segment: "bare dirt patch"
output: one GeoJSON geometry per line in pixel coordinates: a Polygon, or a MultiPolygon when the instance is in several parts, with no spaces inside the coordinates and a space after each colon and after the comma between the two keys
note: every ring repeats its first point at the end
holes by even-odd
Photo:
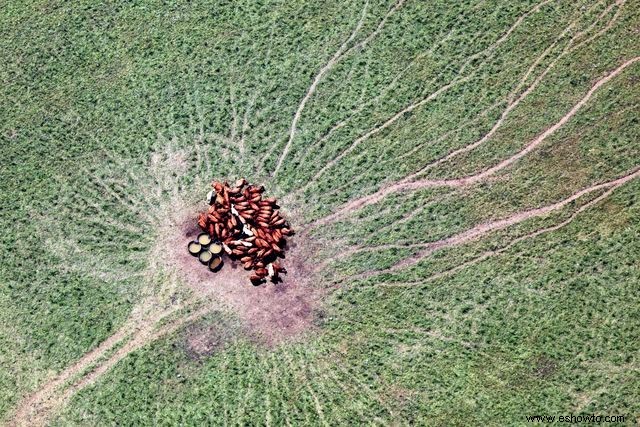
{"type": "Polygon", "coordinates": [[[553,375],[557,370],[557,363],[552,359],[545,356],[540,356],[534,363],[534,375],[540,378],[547,378],[553,375]]]}
{"type": "Polygon", "coordinates": [[[167,230],[168,235],[161,237],[164,241],[164,262],[178,273],[178,277],[192,289],[202,295],[214,297],[220,301],[238,315],[250,337],[265,344],[272,345],[297,337],[314,328],[316,322],[314,318],[321,311],[317,309],[323,292],[313,281],[313,252],[310,245],[306,244],[307,237],[295,236],[289,239],[286,257],[282,262],[289,272],[282,277],[282,281],[276,284],[269,283],[254,287],[248,279],[250,272],[244,270],[239,262],[224,257],[224,266],[218,273],[212,273],[195,258],[188,253],[186,248],[189,241],[194,239],[200,231],[195,223],[197,210],[185,214],[171,231],[167,230]]]}
{"type": "Polygon", "coordinates": [[[204,359],[225,347],[228,344],[234,341],[236,332],[230,325],[225,323],[220,325],[206,324],[200,324],[196,323],[187,327],[184,336],[184,341],[182,345],[188,357],[193,360],[200,360],[204,359]]]}

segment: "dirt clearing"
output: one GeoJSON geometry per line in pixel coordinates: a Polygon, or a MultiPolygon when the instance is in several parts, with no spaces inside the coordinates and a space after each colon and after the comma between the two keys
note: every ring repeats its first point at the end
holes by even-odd
{"type": "Polygon", "coordinates": [[[244,270],[240,262],[225,258],[225,267],[217,273],[213,273],[195,264],[193,258],[185,249],[187,242],[194,239],[200,231],[195,222],[195,213],[184,216],[170,234],[163,237],[165,262],[178,273],[178,278],[199,294],[214,297],[238,315],[244,327],[253,337],[266,344],[272,345],[300,335],[313,327],[315,309],[319,304],[322,291],[311,283],[311,267],[308,263],[311,255],[302,243],[304,237],[296,236],[290,239],[286,257],[283,261],[289,272],[279,284],[268,283],[260,286],[252,286],[249,280],[250,272],[244,270]]]}

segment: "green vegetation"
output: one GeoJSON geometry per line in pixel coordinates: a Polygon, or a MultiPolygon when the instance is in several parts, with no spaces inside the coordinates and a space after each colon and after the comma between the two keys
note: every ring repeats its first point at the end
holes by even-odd
{"type": "Polygon", "coordinates": [[[566,200],[582,190],[634,173],[640,165],[640,61],[619,67],[640,55],[638,1],[393,1],[75,2],[33,0],[0,4],[0,218],[2,254],[0,261],[0,422],[12,421],[24,401],[111,337],[114,346],[71,373],[59,390],[70,390],[65,401],[51,408],[46,420],[54,425],[249,424],[353,424],[502,425],[525,424],[525,415],[590,413],[627,416],[631,423],[640,415],[640,292],[640,178],[596,189],[544,214],[530,216],[470,239],[447,240],[496,221],[566,200]],[[315,330],[273,347],[255,343],[234,310],[200,300],[167,260],[168,239],[182,212],[204,197],[209,180],[242,177],[266,183],[305,240],[317,244],[319,269],[311,284],[326,294],[316,311],[315,330]],[[570,118],[523,157],[477,182],[456,186],[434,185],[398,192],[392,187],[413,173],[412,181],[433,181],[475,176],[518,153],[578,106],[570,118]],[[389,194],[359,208],[348,204],[391,187],[389,194]],[[101,366],[110,366],[80,387],[71,386],[101,366]],[[588,95],[597,82],[616,70],[617,74],[588,95]],[[425,253],[429,242],[445,244],[425,253]]]}

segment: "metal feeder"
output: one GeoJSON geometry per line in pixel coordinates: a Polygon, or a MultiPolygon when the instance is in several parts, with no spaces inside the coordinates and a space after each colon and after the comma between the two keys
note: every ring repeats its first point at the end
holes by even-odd
{"type": "Polygon", "coordinates": [[[202,249],[202,245],[197,241],[193,241],[188,244],[188,250],[191,255],[196,256],[200,253],[202,249]]]}
{"type": "Polygon", "coordinates": [[[223,264],[223,260],[220,256],[214,255],[210,262],[209,263],[209,268],[212,272],[216,272],[220,270],[223,264]]]}
{"type": "Polygon", "coordinates": [[[218,243],[211,243],[209,247],[209,251],[213,253],[211,254],[217,255],[221,254],[223,249],[222,245],[218,243]]]}
{"type": "Polygon", "coordinates": [[[197,238],[197,240],[204,248],[204,246],[208,246],[211,242],[211,237],[207,234],[209,233],[200,233],[197,238]]]}
{"type": "Polygon", "coordinates": [[[206,265],[207,264],[212,260],[213,256],[213,254],[208,250],[203,250],[198,256],[201,263],[206,265]]]}

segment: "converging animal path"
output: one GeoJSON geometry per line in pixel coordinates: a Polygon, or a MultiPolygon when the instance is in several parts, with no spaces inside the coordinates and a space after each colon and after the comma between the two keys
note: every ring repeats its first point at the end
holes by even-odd
{"type": "Polygon", "coordinates": [[[559,120],[527,144],[519,151],[510,157],[491,167],[478,173],[460,178],[436,180],[424,179],[413,181],[414,174],[395,183],[386,186],[374,193],[349,202],[335,210],[332,214],[306,225],[310,228],[330,223],[367,206],[378,202],[387,196],[394,193],[432,187],[452,187],[456,188],[474,185],[479,183],[498,172],[510,166],[535,149],[564,125],[585,105],[596,92],[601,87],[628,68],[640,60],[640,56],[630,59],[596,82],[583,98],[577,103],[559,120]]]}

